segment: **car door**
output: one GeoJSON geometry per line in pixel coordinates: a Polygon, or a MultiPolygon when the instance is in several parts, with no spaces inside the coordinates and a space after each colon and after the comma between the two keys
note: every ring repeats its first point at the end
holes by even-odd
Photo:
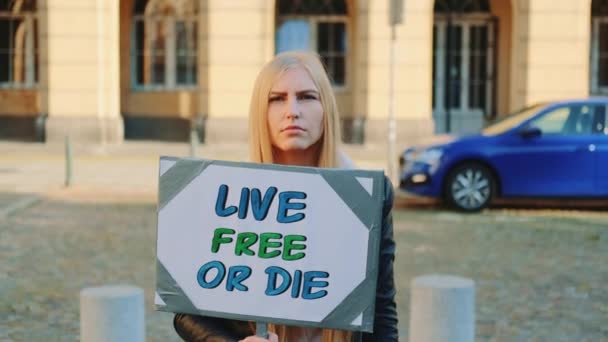
{"type": "Polygon", "coordinates": [[[595,113],[594,130],[596,134],[596,152],[595,154],[597,159],[595,176],[596,178],[596,185],[595,187],[597,196],[608,197],[608,125],[607,104],[597,105],[595,113]]]}
{"type": "Polygon", "coordinates": [[[585,104],[567,104],[551,107],[539,114],[518,130],[510,133],[506,139],[505,143],[494,158],[501,178],[501,189],[504,196],[564,197],[569,196],[590,196],[594,194],[594,184],[596,169],[595,147],[594,136],[592,132],[592,106],[585,104]],[[540,134],[530,134],[532,128],[540,129],[540,134]],[[527,129],[527,134],[522,132],[527,129]]]}

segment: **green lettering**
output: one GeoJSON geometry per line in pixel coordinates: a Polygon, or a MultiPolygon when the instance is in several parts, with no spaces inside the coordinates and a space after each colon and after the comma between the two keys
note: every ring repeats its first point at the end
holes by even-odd
{"type": "Polygon", "coordinates": [[[233,235],[235,232],[235,230],[227,228],[217,228],[214,232],[211,249],[212,253],[217,253],[219,249],[219,246],[223,243],[229,243],[233,241],[234,240],[230,237],[222,237],[222,235],[227,234],[233,235]]]}
{"type": "Polygon", "coordinates": [[[270,239],[281,239],[282,235],[278,233],[262,233],[260,236],[260,242],[259,257],[264,258],[272,258],[277,256],[281,254],[281,251],[277,250],[271,252],[267,252],[267,248],[280,248],[283,243],[279,242],[270,241],[270,239]]]}
{"type": "Polygon", "coordinates": [[[258,238],[257,233],[249,232],[238,233],[235,248],[235,255],[240,256],[244,253],[245,255],[254,256],[255,252],[248,248],[253,245],[257,242],[258,238]]]}
{"type": "Polygon", "coordinates": [[[292,261],[301,259],[305,257],[305,253],[301,252],[296,253],[292,255],[291,252],[293,250],[302,250],[306,249],[306,245],[302,243],[303,244],[296,244],[296,242],[303,241],[307,240],[306,236],[300,235],[286,235],[284,241],[284,248],[282,258],[287,261],[292,261]]]}

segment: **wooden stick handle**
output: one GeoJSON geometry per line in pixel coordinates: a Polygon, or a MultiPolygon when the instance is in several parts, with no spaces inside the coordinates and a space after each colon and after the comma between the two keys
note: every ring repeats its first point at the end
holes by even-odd
{"type": "Polygon", "coordinates": [[[268,328],[267,323],[263,322],[256,322],[256,336],[262,337],[267,339],[268,337],[268,328]]]}

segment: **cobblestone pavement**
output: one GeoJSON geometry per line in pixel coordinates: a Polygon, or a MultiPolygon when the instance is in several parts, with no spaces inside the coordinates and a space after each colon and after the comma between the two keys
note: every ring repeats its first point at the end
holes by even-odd
{"type": "MultiPolygon", "coordinates": [[[[418,209],[395,210],[395,233],[397,244],[396,278],[402,340],[406,342],[409,305],[409,284],[415,276],[431,273],[444,273],[469,277],[477,282],[477,341],[606,341],[608,337],[608,213],[596,211],[495,209],[475,215],[464,215],[440,210],[418,209]]],[[[154,277],[155,207],[154,203],[87,203],[43,198],[29,206],[13,212],[0,221],[0,341],[75,341],[79,339],[79,291],[84,287],[120,283],[132,284],[146,289],[146,329],[148,341],[177,341],[171,322],[172,314],[152,311],[154,277]]],[[[19,194],[0,194],[0,206],[19,199],[19,194]]]]}

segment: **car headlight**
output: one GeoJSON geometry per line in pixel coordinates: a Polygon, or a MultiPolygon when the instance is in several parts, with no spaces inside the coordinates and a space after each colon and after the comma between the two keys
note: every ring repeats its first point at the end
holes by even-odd
{"type": "Polygon", "coordinates": [[[423,151],[417,156],[416,161],[427,164],[431,166],[431,173],[435,172],[439,165],[441,161],[443,154],[443,150],[439,148],[430,148],[432,149],[427,149],[423,151]]]}
{"type": "Polygon", "coordinates": [[[413,148],[409,148],[402,154],[401,159],[404,163],[409,163],[414,162],[417,156],[417,151],[413,148]]]}

